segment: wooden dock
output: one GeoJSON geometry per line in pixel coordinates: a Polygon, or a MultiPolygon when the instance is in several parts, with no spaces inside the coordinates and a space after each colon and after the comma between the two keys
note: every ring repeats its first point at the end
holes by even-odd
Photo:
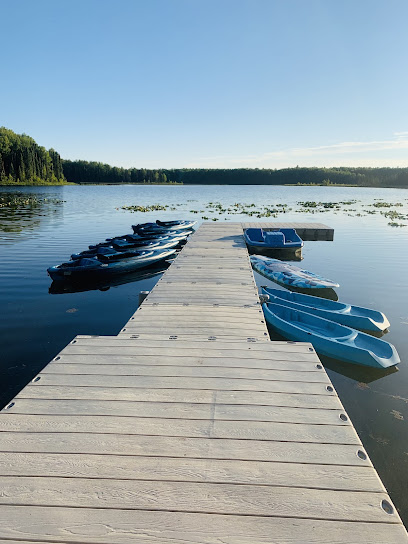
{"type": "Polygon", "coordinates": [[[203,224],[117,337],[78,336],[0,413],[0,542],[11,544],[168,544],[408,544],[408,535],[385,489],[371,463],[311,344],[269,341],[252,274],[240,224],[203,224]]]}

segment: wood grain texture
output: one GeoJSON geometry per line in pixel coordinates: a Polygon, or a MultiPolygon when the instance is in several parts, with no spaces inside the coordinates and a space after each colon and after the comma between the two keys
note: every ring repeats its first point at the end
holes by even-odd
{"type": "Polygon", "coordinates": [[[30,506],[64,506],[68,507],[143,510],[242,515],[287,516],[297,518],[322,519],[350,521],[400,523],[398,516],[386,514],[381,507],[381,501],[389,499],[385,493],[339,491],[321,489],[266,486],[239,484],[223,484],[153,481],[139,480],[136,487],[133,481],[103,479],[39,477],[8,477],[0,476],[0,504],[4,505],[8,504],[30,506]]]}
{"type": "Polygon", "coordinates": [[[222,404],[218,405],[215,397],[212,404],[179,402],[143,402],[87,400],[59,400],[26,399],[15,399],[15,404],[9,409],[5,409],[5,414],[57,415],[88,416],[116,416],[145,418],[161,418],[199,420],[250,421],[300,423],[306,423],[322,425],[345,425],[350,426],[350,422],[341,420],[340,415],[345,413],[341,410],[331,410],[316,408],[311,409],[294,407],[222,404]]]}
{"type": "Polygon", "coordinates": [[[324,395],[331,394],[326,390],[327,385],[321,382],[283,381],[275,381],[240,379],[220,378],[190,377],[133,376],[101,375],[81,375],[80,381],[76,375],[62,374],[51,374],[46,373],[37,375],[41,379],[33,385],[40,387],[47,385],[72,386],[81,385],[81,386],[121,388],[125,387],[146,388],[192,389],[220,391],[257,391],[317,395],[324,395]]]}
{"type": "Polygon", "coordinates": [[[357,444],[350,445],[252,440],[196,438],[115,434],[62,432],[57,435],[52,432],[43,432],[35,434],[28,432],[11,432],[3,431],[1,435],[0,450],[6,452],[20,452],[90,454],[143,456],[204,459],[215,459],[259,461],[309,464],[372,467],[369,458],[362,459],[357,454],[359,450],[364,451],[361,445],[357,444]]]}
{"type": "Polygon", "coordinates": [[[213,357],[205,351],[198,357],[191,356],[188,351],[183,352],[176,356],[168,355],[153,351],[146,355],[138,354],[137,357],[130,355],[125,356],[101,354],[97,355],[89,354],[85,356],[62,352],[57,360],[53,360],[48,366],[58,364],[94,365],[99,364],[142,366],[166,366],[211,367],[234,368],[261,369],[297,371],[306,371],[315,372],[322,371],[317,365],[322,366],[315,354],[310,352],[297,354],[282,352],[277,349],[276,352],[272,352],[267,359],[248,358],[244,359],[223,356],[221,361],[217,356],[213,357]]]}
{"type": "MultiPolygon", "coordinates": [[[[67,400],[71,399],[94,400],[145,402],[168,402],[195,403],[214,404],[214,393],[209,390],[146,389],[128,388],[121,388],[119,392],[116,388],[104,387],[58,386],[47,386],[37,387],[33,384],[25,388],[15,397],[14,401],[21,399],[50,399],[67,400]]],[[[227,404],[246,405],[281,406],[290,406],[300,408],[320,408],[330,410],[339,410],[344,411],[339,399],[334,395],[315,395],[234,391],[217,391],[216,396],[217,405],[227,404]]]]}
{"type": "Polygon", "coordinates": [[[221,378],[244,379],[268,381],[292,381],[330,383],[326,373],[321,369],[314,368],[317,371],[285,370],[233,367],[197,366],[180,366],[176,365],[172,366],[168,365],[160,366],[138,365],[133,366],[117,364],[113,365],[105,364],[83,364],[63,363],[58,362],[48,365],[42,372],[42,374],[72,374],[86,375],[88,374],[124,376],[150,376],[173,377],[198,377],[221,378]]]}
{"type": "MultiPolygon", "coordinates": [[[[54,507],[51,512],[49,508],[39,507],[16,507],[4,506],[0,511],[0,522],[5,538],[16,539],[21,544],[23,538],[31,542],[46,542],[50,544],[72,542],[78,544],[147,544],[184,544],[188,543],[201,544],[289,544],[392,544],[407,544],[408,538],[402,525],[388,524],[387,520],[375,524],[362,522],[346,522],[275,517],[198,514],[173,512],[139,511],[136,516],[134,511],[116,510],[82,509],[54,507]]],[[[7,544],[16,544],[11,540],[7,544]]]]}
{"type": "Polygon", "coordinates": [[[221,438],[255,440],[271,440],[289,442],[311,442],[315,443],[361,445],[356,433],[351,425],[325,425],[298,423],[294,424],[275,422],[272,426],[269,422],[249,421],[236,421],[208,420],[174,419],[143,417],[138,418],[132,417],[108,416],[102,417],[96,416],[38,415],[10,414],[0,416],[0,431],[32,433],[51,432],[60,433],[71,432],[82,433],[123,434],[212,438],[221,438]]]}
{"type": "Polygon", "coordinates": [[[272,486],[372,492],[384,493],[384,488],[375,472],[369,467],[332,466],[328,465],[305,464],[213,459],[210,464],[207,459],[197,459],[133,456],[130,451],[127,455],[105,455],[30,453],[13,453],[0,453],[0,473],[4,476],[50,477],[137,480],[242,484],[272,486]]]}

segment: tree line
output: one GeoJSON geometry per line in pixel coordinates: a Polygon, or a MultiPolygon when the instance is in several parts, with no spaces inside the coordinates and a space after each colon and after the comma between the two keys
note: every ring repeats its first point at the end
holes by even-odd
{"type": "Polygon", "coordinates": [[[342,167],[334,168],[302,167],[279,169],[253,169],[249,168],[231,169],[153,169],[121,168],[98,162],[63,160],[54,149],[47,150],[39,145],[30,137],[25,134],[19,135],[4,127],[0,127],[0,184],[23,184],[62,183],[66,181],[79,184],[149,184],[166,183],[199,184],[285,185],[289,184],[350,185],[380,187],[408,187],[408,168],[360,168],[342,167]]]}
{"type": "Polygon", "coordinates": [[[234,169],[164,169],[152,170],[132,168],[128,169],[113,167],[103,163],[82,161],[69,161],[63,160],[63,166],[64,174],[67,180],[74,183],[176,183],[187,184],[212,184],[273,185],[302,184],[347,185],[382,187],[408,187],[408,168],[357,168],[343,167],[333,168],[301,167],[281,169],[252,169],[248,168],[234,169]]]}
{"type": "Polygon", "coordinates": [[[11,130],[4,127],[0,127],[0,184],[10,184],[19,183],[24,184],[57,183],[61,183],[65,181],[61,157],[54,149],[47,150],[36,143],[34,139],[25,134],[18,135],[11,130]]]}

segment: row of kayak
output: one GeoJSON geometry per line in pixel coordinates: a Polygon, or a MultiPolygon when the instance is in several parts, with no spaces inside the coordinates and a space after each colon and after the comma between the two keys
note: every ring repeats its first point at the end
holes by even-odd
{"type": "Polygon", "coordinates": [[[178,248],[193,231],[192,227],[196,223],[191,221],[181,221],[161,222],[149,223],[132,226],[134,234],[129,234],[108,238],[103,242],[89,246],[87,250],[72,254],[70,261],[48,268],[47,272],[53,280],[69,279],[85,281],[118,274],[130,273],[140,269],[155,265],[174,256],[178,248]]]}
{"type": "MultiPolygon", "coordinates": [[[[266,322],[281,335],[291,341],[310,342],[319,354],[348,362],[378,368],[387,368],[397,364],[401,361],[394,345],[371,335],[386,332],[390,324],[383,312],[291,291],[262,287],[263,309],[266,322]],[[373,334],[368,334],[364,330],[373,334]]],[[[257,255],[250,258],[254,269],[269,279],[290,289],[299,287],[314,290],[319,293],[321,289],[329,287],[338,287],[338,284],[310,272],[277,260],[257,255]]]]}

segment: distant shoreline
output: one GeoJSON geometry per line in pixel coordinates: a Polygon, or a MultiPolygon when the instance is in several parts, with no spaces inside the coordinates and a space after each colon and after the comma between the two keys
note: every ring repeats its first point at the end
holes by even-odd
{"type": "Polygon", "coordinates": [[[0,184],[0,187],[18,188],[21,187],[40,187],[51,186],[55,187],[64,186],[205,186],[209,187],[214,186],[262,186],[270,188],[275,187],[325,187],[329,188],[342,187],[359,188],[396,189],[408,189],[408,185],[404,186],[389,186],[367,185],[344,184],[308,183],[284,184],[265,184],[223,183],[209,183],[205,184],[195,183],[183,183],[179,182],[165,183],[78,183],[70,182],[48,183],[34,183],[32,184],[15,182],[17,183],[12,183],[0,184]]]}

